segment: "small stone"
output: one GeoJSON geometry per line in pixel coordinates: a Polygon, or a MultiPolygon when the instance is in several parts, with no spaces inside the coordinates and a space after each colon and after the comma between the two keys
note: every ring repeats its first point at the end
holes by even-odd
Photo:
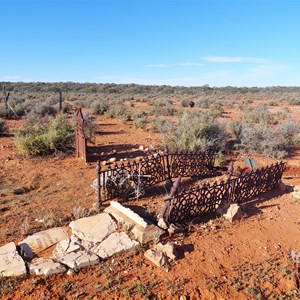
{"type": "Polygon", "coordinates": [[[101,164],[103,166],[105,166],[107,163],[107,161],[102,161],[101,164]]]}
{"type": "Polygon", "coordinates": [[[296,187],[295,185],[292,193],[292,196],[297,199],[300,199],[300,185],[297,185],[296,187]]]}
{"type": "Polygon", "coordinates": [[[115,159],[117,158],[113,157],[109,159],[109,162],[115,162],[117,160],[115,159]]]}
{"type": "Polygon", "coordinates": [[[144,254],[144,256],[157,266],[159,267],[168,268],[169,266],[169,261],[167,256],[164,251],[157,249],[153,248],[155,249],[148,249],[144,254]]]}
{"type": "Polygon", "coordinates": [[[229,220],[231,222],[239,220],[243,217],[243,212],[238,204],[231,204],[228,209],[226,213],[226,214],[223,215],[225,219],[229,220]]]}
{"type": "Polygon", "coordinates": [[[144,146],[141,145],[141,147],[140,145],[138,149],[141,151],[145,150],[144,149],[144,146]]]}
{"type": "Polygon", "coordinates": [[[162,243],[158,243],[155,247],[156,249],[164,251],[169,259],[172,260],[174,260],[178,258],[179,256],[179,252],[178,254],[177,248],[175,244],[171,242],[167,242],[167,243],[163,245],[162,243]]]}
{"type": "Polygon", "coordinates": [[[72,276],[73,275],[77,273],[72,269],[70,269],[67,271],[67,275],[72,276]]]}

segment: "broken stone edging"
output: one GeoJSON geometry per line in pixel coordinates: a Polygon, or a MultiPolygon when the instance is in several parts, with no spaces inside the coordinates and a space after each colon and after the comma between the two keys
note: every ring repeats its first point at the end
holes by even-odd
{"type": "Polygon", "coordinates": [[[131,249],[140,244],[135,240],[131,239],[125,232],[118,232],[118,225],[126,223],[130,224],[133,236],[142,243],[150,241],[165,232],[156,226],[145,221],[138,215],[129,209],[116,202],[112,204],[114,208],[114,214],[106,212],[72,221],[68,227],[58,227],[39,232],[26,238],[16,246],[14,242],[8,244],[0,247],[0,276],[15,276],[24,275],[28,273],[38,275],[49,275],[64,272],[72,273],[76,272],[83,267],[94,265],[118,253],[131,249]],[[119,216],[115,216],[119,210],[119,216]]]}

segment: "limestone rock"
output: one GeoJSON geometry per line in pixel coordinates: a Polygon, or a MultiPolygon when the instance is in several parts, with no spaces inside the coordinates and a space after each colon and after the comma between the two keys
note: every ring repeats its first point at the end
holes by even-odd
{"type": "Polygon", "coordinates": [[[169,262],[168,258],[166,254],[163,250],[159,250],[159,249],[154,248],[152,249],[148,249],[144,254],[144,256],[157,266],[159,267],[168,268],[169,266],[169,262]]]}
{"type": "Polygon", "coordinates": [[[171,242],[167,242],[167,243],[163,245],[162,243],[158,243],[155,247],[157,250],[161,250],[164,251],[167,256],[170,260],[174,260],[178,258],[179,256],[179,252],[178,254],[177,248],[175,244],[171,242]]]}
{"type": "Polygon", "coordinates": [[[94,265],[99,263],[99,258],[97,255],[86,253],[88,252],[82,251],[76,251],[78,252],[73,252],[69,253],[58,259],[59,262],[64,264],[68,266],[70,268],[76,270],[78,270],[83,267],[94,265]]]}
{"type": "Polygon", "coordinates": [[[149,225],[145,228],[143,228],[137,225],[133,227],[132,231],[131,232],[136,240],[142,244],[148,243],[148,242],[152,241],[159,240],[160,236],[161,236],[166,233],[165,232],[165,231],[153,224],[149,225]]]}
{"type": "Polygon", "coordinates": [[[6,277],[7,276],[18,276],[26,274],[26,268],[25,263],[20,255],[18,254],[15,243],[11,242],[1,247],[0,248],[0,277],[2,276],[6,277]]]}
{"type": "Polygon", "coordinates": [[[89,249],[92,252],[96,254],[102,258],[103,259],[105,259],[113,255],[129,249],[138,245],[138,242],[131,240],[126,233],[122,232],[123,233],[116,232],[114,233],[113,233],[106,239],[101,243],[89,249]]]}
{"type": "Polygon", "coordinates": [[[300,185],[297,185],[296,187],[295,185],[292,193],[292,196],[297,199],[300,199],[300,185]]]}
{"type": "MultiPolygon", "coordinates": [[[[65,227],[56,227],[58,228],[54,228],[36,233],[31,236],[29,236],[18,244],[25,251],[27,251],[28,247],[29,246],[32,251],[36,254],[37,254],[50,247],[56,244],[60,241],[68,238],[67,228],[65,227]]],[[[30,255],[29,251],[26,255],[30,255]]]]}
{"type": "Polygon", "coordinates": [[[90,242],[99,243],[103,241],[107,237],[117,229],[117,225],[108,213],[102,213],[96,215],[79,219],[71,222],[69,226],[71,227],[72,233],[82,240],[90,242]]]}
{"type": "Polygon", "coordinates": [[[58,243],[57,244],[52,254],[52,258],[57,259],[58,259],[63,256],[72,252],[75,252],[80,250],[80,242],[76,237],[75,240],[73,235],[73,239],[71,236],[71,239],[67,239],[63,240],[58,243]]]}
{"type": "Polygon", "coordinates": [[[136,213],[134,212],[129,208],[124,207],[123,205],[118,202],[114,201],[111,201],[110,203],[110,207],[104,210],[110,213],[119,221],[119,220],[126,221],[130,222],[130,221],[141,226],[141,227],[146,228],[148,224],[145,220],[136,213]]]}
{"type": "Polygon", "coordinates": [[[228,209],[226,213],[226,214],[223,215],[225,218],[231,222],[239,220],[243,217],[243,212],[238,204],[231,204],[228,209]]]}
{"type": "Polygon", "coordinates": [[[29,266],[30,272],[31,273],[37,275],[50,275],[59,273],[64,272],[66,271],[66,267],[62,265],[59,263],[53,261],[52,259],[37,258],[33,260],[32,261],[29,266]]]}
{"type": "Polygon", "coordinates": [[[148,222],[136,213],[129,208],[127,208],[115,201],[111,201],[109,207],[104,210],[111,214],[117,221],[121,226],[131,229],[132,234],[133,234],[135,239],[141,243],[146,243],[156,239],[166,232],[155,225],[148,222]]]}

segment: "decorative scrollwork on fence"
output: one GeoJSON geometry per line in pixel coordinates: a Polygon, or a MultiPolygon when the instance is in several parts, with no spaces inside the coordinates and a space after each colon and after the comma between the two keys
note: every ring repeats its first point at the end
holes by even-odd
{"type": "Polygon", "coordinates": [[[246,200],[277,187],[283,173],[286,168],[286,164],[280,161],[279,163],[256,170],[239,177],[218,183],[211,184],[206,184],[188,189],[184,189],[174,194],[171,201],[171,210],[169,220],[172,222],[182,222],[190,220],[200,216],[206,213],[211,213],[216,211],[222,201],[235,202],[239,203],[246,200]]]}
{"type": "Polygon", "coordinates": [[[121,196],[124,190],[120,185],[128,186],[130,181],[132,186],[139,186],[142,190],[156,184],[178,176],[178,175],[187,176],[214,174],[213,166],[214,166],[215,155],[213,150],[203,152],[181,153],[158,155],[143,158],[137,161],[135,160],[110,167],[110,165],[107,170],[99,172],[99,187],[102,191],[102,200],[110,200],[116,197],[121,196]]]}
{"type": "Polygon", "coordinates": [[[170,173],[172,178],[178,177],[179,175],[184,176],[212,175],[214,172],[213,168],[215,159],[215,152],[212,150],[201,152],[183,152],[169,155],[170,173]]]}

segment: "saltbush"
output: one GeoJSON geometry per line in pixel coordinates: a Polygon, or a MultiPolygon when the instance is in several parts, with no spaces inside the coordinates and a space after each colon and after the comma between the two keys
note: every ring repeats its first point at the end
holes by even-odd
{"type": "Polygon", "coordinates": [[[60,114],[55,117],[42,118],[38,119],[29,118],[26,125],[17,133],[16,138],[16,143],[17,147],[21,153],[32,156],[41,156],[45,155],[54,154],[61,152],[66,153],[71,151],[74,147],[74,142],[75,134],[74,125],[69,123],[68,118],[64,115],[60,114]]]}
{"type": "Polygon", "coordinates": [[[200,113],[186,113],[181,118],[178,125],[173,124],[170,129],[164,136],[164,140],[165,144],[169,147],[169,149],[174,151],[181,150],[188,150],[192,151],[197,150],[204,150],[208,148],[213,147],[217,149],[223,149],[225,146],[225,142],[227,135],[224,127],[219,123],[211,117],[206,114],[200,113]]]}
{"type": "Polygon", "coordinates": [[[267,123],[262,122],[257,124],[247,123],[243,123],[241,127],[241,131],[239,134],[239,143],[237,143],[235,147],[243,149],[248,152],[262,154],[270,157],[277,158],[281,158],[286,157],[293,147],[298,146],[300,141],[298,132],[300,127],[299,124],[294,123],[286,121],[284,121],[275,126],[271,126],[267,123]]]}
{"type": "Polygon", "coordinates": [[[103,115],[107,110],[108,112],[109,107],[108,103],[107,103],[103,101],[96,101],[94,102],[93,102],[91,106],[92,112],[94,114],[99,115],[103,115]]]}

